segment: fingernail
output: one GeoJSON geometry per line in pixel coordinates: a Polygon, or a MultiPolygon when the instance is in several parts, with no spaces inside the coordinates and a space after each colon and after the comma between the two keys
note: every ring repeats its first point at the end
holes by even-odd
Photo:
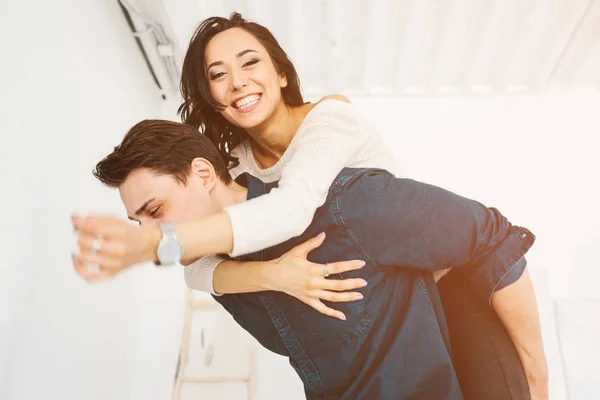
{"type": "Polygon", "coordinates": [[[346,317],[347,316],[343,315],[338,318],[341,320],[346,321],[346,317]]]}
{"type": "Polygon", "coordinates": [[[367,286],[368,283],[366,282],[368,281],[362,280],[361,285],[362,287],[367,286]]]}
{"type": "Polygon", "coordinates": [[[359,267],[362,267],[366,265],[366,262],[361,260],[360,261],[356,261],[356,265],[359,267]]]}
{"type": "Polygon", "coordinates": [[[365,297],[360,293],[356,293],[354,297],[358,300],[362,299],[365,297]]]}
{"type": "Polygon", "coordinates": [[[317,239],[319,239],[319,240],[323,238],[325,235],[325,234],[326,233],[322,232],[317,235],[317,239]]]}

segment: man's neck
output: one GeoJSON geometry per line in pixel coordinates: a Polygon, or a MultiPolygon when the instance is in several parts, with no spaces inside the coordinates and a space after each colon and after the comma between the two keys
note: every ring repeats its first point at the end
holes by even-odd
{"type": "Polygon", "coordinates": [[[219,205],[219,207],[223,209],[226,207],[236,204],[241,203],[247,200],[248,192],[247,188],[233,181],[228,184],[219,181],[215,186],[213,190],[212,196],[219,205]]]}

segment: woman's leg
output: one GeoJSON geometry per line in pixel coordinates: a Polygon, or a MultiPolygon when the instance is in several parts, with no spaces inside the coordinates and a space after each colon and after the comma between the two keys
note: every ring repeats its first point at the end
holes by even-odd
{"type": "Polygon", "coordinates": [[[448,325],[453,361],[465,400],[530,400],[530,395],[526,377],[517,353],[511,340],[495,312],[478,298],[469,283],[463,276],[460,270],[453,270],[437,283],[448,325]]]}

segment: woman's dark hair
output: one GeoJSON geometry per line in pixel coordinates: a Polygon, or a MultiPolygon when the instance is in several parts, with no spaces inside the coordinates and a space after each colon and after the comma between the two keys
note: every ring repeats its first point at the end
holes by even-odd
{"type": "Polygon", "coordinates": [[[238,165],[238,160],[229,154],[231,150],[239,144],[246,133],[242,128],[232,125],[222,116],[218,110],[222,110],[225,106],[215,101],[210,91],[205,59],[205,50],[209,41],[219,33],[232,28],[241,28],[254,36],[266,49],[278,73],[284,73],[287,80],[287,86],[281,90],[284,103],[293,107],[304,104],[300,89],[300,83],[297,73],[293,64],[270,31],[262,25],[245,20],[239,13],[233,12],[229,18],[213,17],[206,19],[198,26],[191,40],[183,62],[181,82],[180,86],[183,102],[178,111],[181,115],[182,121],[199,129],[216,145],[221,155],[230,168],[238,165]]]}

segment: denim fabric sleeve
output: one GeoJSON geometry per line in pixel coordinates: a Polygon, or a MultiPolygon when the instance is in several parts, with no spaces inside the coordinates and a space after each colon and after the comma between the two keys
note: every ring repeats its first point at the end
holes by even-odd
{"type": "Polygon", "coordinates": [[[432,271],[447,268],[463,268],[479,297],[490,305],[493,292],[514,278],[513,274],[520,276],[520,260],[531,246],[535,238],[527,229],[512,225],[499,211],[441,188],[412,180],[397,178],[387,171],[371,169],[358,172],[343,182],[337,198],[338,222],[348,230],[349,236],[362,250],[365,261],[384,267],[397,267],[414,268],[432,271]]]}
{"type": "Polygon", "coordinates": [[[502,289],[511,285],[520,279],[524,272],[527,265],[526,257],[525,259],[524,255],[505,275],[505,276],[501,278],[496,287],[493,291],[498,291],[502,289]]]}

